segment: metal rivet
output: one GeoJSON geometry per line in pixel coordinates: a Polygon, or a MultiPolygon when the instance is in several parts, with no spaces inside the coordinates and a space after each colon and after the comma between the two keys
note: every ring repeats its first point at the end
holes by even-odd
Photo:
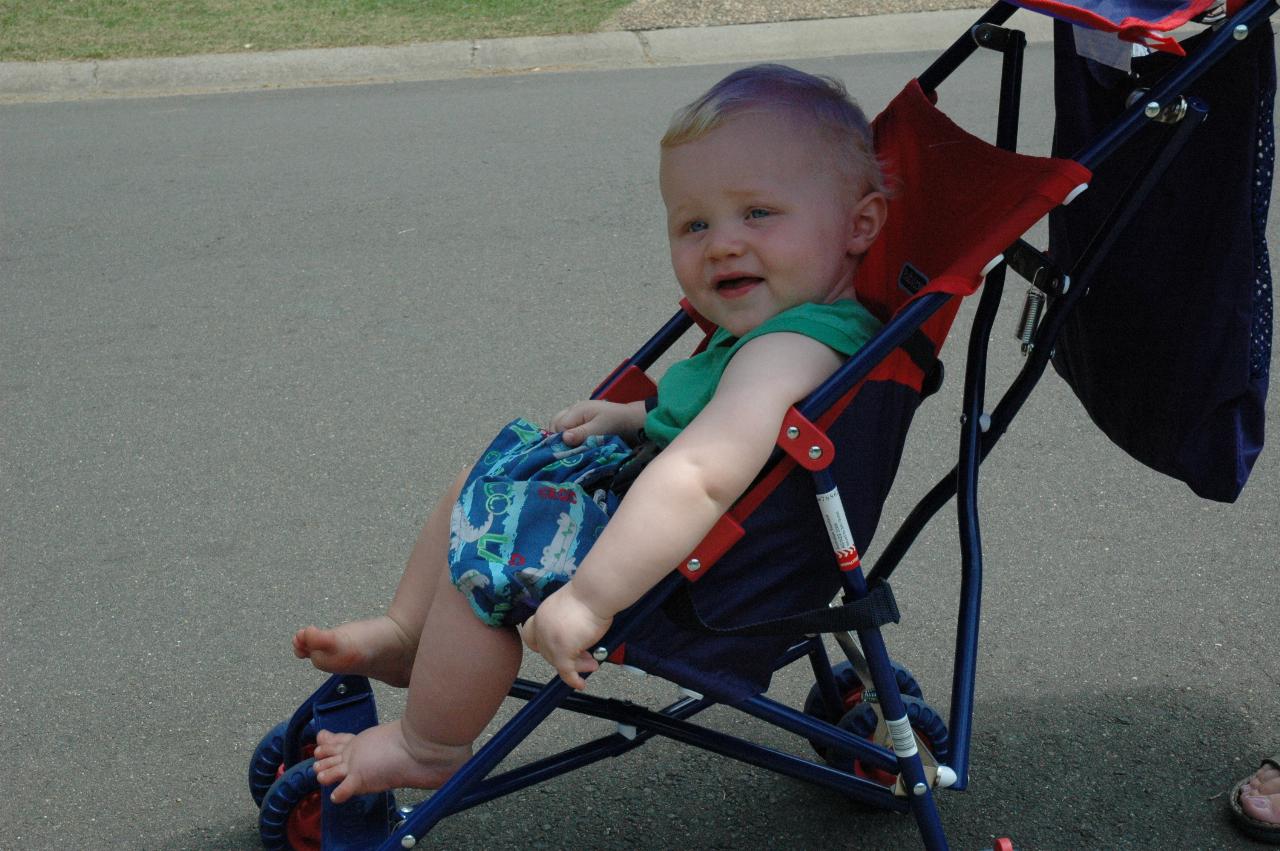
{"type": "Polygon", "coordinates": [[[1239,41],[1247,38],[1249,31],[1248,26],[1241,24],[1234,27],[1233,34],[1234,39],[1239,41]]]}
{"type": "Polygon", "coordinates": [[[823,451],[821,447],[816,445],[810,447],[808,454],[811,459],[816,460],[822,457],[823,451]]]}
{"type": "Polygon", "coordinates": [[[600,646],[595,648],[592,654],[593,658],[598,662],[603,662],[607,659],[609,652],[605,646],[600,646]]]}
{"type": "Polygon", "coordinates": [[[788,439],[794,440],[798,438],[800,434],[799,428],[795,426],[790,426],[786,431],[786,435],[788,439]]]}
{"type": "Polygon", "coordinates": [[[1159,103],[1151,100],[1144,108],[1144,115],[1149,118],[1155,118],[1161,113],[1161,107],[1159,103]]]}
{"type": "Polygon", "coordinates": [[[335,689],[336,693],[340,696],[346,695],[348,691],[348,686],[345,684],[340,684],[335,689]]]}
{"type": "Polygon", "coordinates": [[[401,847],[408,849],[415,847],[417,840],[413,835],[410,834],[403,837],[400,842],[401,847]]]}
{"type": "Polygon", "coordinates": [[[686,564],[686,569],[691,572],[696,572],[701,569],[701,563],[699,559],[695,558],[690,558],[686,564]]]}
{"type": "Polygon", "coordinates": [[[922,796],[928,791],[926,784],[922,783],[917,783],[913,788],[913,793],[917,796],[922,796]]]}

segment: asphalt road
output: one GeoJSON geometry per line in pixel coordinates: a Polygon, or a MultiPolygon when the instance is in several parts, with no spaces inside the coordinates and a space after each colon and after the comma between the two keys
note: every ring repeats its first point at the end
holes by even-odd
{"type": "MultiPolygon", "coordinates": [[[[499,425],[517,414],[544,418],[585,391],[675,308],[655,180],[656,140],[671,110],[724,73],[722,66],[539,75],[193,97],[21,105],[0,108],[0,360],[0,638],[5,722],[0,737],[0,848],[246,849],[256,847],[256,814],[243,779],[253,745],[321,680],[287,651],[293,628],[371,614],[384,605],[431,499],[499,425]]],[[[1105,441],[1058,378],[1050,375],[984,471],[986,598],[970,791],[942,795],[942,813],[956,848],[979,848],[1006,834],[1028,849],[1248,848],[1223,817],[1225,789],[1280,744],[1280,664],[1274,623],[1279,465],[1269,449],[1237,505],[1210,504],[1133,462],[1105,441]]],[[[860,811],[829,793],[662,742],[454,818],[432,835],[436,848],[901,848],[916,843],[910,820],[860,811]]],[[[946,707],[958,572],[953,525],[945,515],[919,543],[895,583],[905,622],[887,633],[893,654],[917,673],[931,702],[946,707]]],[[[961,343],[951,347],[951,382],[918,416],[887,523],[938,477],[953,453],[961,343]]],[[[884,55],[802,63],[843,77],[874,112],[932,57],[884,55]]],[[[943,87],[943,103],[967,127],[989,127],[994,61],[943,87]]],[[[1049,134],[1048,50],[1031,49],[1023,136],[1042,151],[1049,134]]],[[[996,335],[995,384],[1006,381],[1018,364],[1013,297],[996,335]]],[[[609,670],[591,688],[656,701],[674,689],[609,670]]],[[[573,717],[552,720],[525,755],[577,740],[588,723],[573,717]]],[[[719,709],[710,722],[803,751],[806,746],[719,709]]],[[[799,667],[776,677],[775,696],[802,699],[809,681],[799,667]]]]}

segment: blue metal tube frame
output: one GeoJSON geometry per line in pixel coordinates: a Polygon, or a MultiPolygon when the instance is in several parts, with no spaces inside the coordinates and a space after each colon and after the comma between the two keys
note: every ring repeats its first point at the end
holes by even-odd
{"type": "Polygon", "coordinates": [[[1181,95],[1185,88],[1225,56],[1237,39],[1233,33],[1236,26],[1245,26],[1250,31],[1277,11],[1276,0],[1255,0],[1225,22],[1194,55],[1187,57],[1163,78],[1137,103],[1123,115],[1092,145],[1071,158],[1092,170],[1151,121],[1144,114],[1144,104],[1154,102],[1163,107],[1181,95]]]}
{"type": "MultiPolygon", "coordinates": [[[[897,753],[896,762],[904,785],[908,792],[908,804],[917,822],[925,847],[929,849],[944,849],[948,847],[929,782],[917,752],[906,756],[897,753]]],[[[879,629],[857,630],[858,640],[866,657],[884,716],[889,722],[906,718],[906,713],[887,649],[879,629]]],[[[847,594],[856,600],[865,597],[868,591],[867,584],[860,567],[841,572],[842,583],[847,594]]],[[[824,494],[837,491],[836,482],[826,469],[814,472],[813,476],[817,493],[824,494]]]]}
{"type": "Polygon", "coordinates": [[[844,704],[834,675],[834,671],[823,643],[815,639],[811,640],[812,648],[809,652],[811,666],[827,718],[834,720],[839,719],[844,710],[844,704]]]}
{"type": "Polygon", "coordinates": [[[978,474],[981,458],[979,443],[984,400],[988,341],[1003,291],[1004,271],[1003,265],[989,275],[983,290],[970,338],[962,410],[960,457],[958,465],[957,513],[961,548],[961,585],[949,723],[952,745],[950,762],[957,775],[954,787],[961,791],[966,787],[974,692],[982,584],[983,562],[978,508],[978,474]]]}
{"type": "MultiPolygon", "coordinates": [[[[608,756],[624,752],[639,744],[613,735],[482,783],[483,778],[556,707],[566,703],[570,689],[557,678],[546,684],[442,789],[413,811],[381,848],[396,849],[407,835],[422,836],[445,815],[608,756]]],[[[755,765],[831,787],[900,810],[904,805],[880,786],[818,764],[690,724],[676,716],[636,709],[634,717],[649,735],[660,734],[755,765]]],[[[976,474],[978,466],[1043,371],[1050,346],[1074,297],[1050,312],[1042,329],[1049,342],[1042,346],[1022,387],[1012,388],[997,410],[1000,430],[987,441],[977,430],[981,404],[980,382],[971,400],[966,389],[965,449],[955,475],[960,501],[971,505],[961,510],[965,556],[980,571],[980,540],[976,526],[976,474]],[[975,524],[966,532],[967,515],[975,524]]],[[[831,405],[952,297],[936,293],[913,302],[882,333],[803,403],[800,413],[811,418],[831,405]]],[[[896,760],[908,788],[924,782],[925,794],[909,796],[907,804],[916,816],[927,848],[946,848],[940,821],[918,756],[896,760]]],[[[858,631],[886,716],[894,718],[906,717],[880,630],[858,631]]],[[[1225,26],[1204,49],[1153,89],[1148,99],[1163,104],[1225,53],[1233,36],[1225,26]]],[[[759,696],[743,703],[740,709],[815,739],[845,746],[850,744],[798,713],[759,696]]],[[[1090,168],[1144,126],[1141,107],[1135,107],[1111,132],[1075,159],[1090,168]]],[[[649,367],[693,322],[681,311],[622,366],[649,367]]],[[[681,580],[674,574],[619,620],[605,644],[610,650],[619,645],[631,626],[655,610],[681,580]]],[[[956,703],[972,703],[972,677],[970,672],[967,698],[953,694],[952,732],[959,750],[953,761],[962,789],[967,777],[968,719],[955,718],[956,703]]],[[[1250,28],[1276,12],[1275,0],[1256,0],[1230,21],[1250,28]]],[[[859,570],[845,573],[847,590],[857,598],[866,594],[866,581],[859,570]]],[[[1007,19],[1014,8],[1000,2],[979,21],[997,23],[1007,19]]],[[[941,72],[942,59],[926,72],[930,91],[954,68],[941,72]]],[[[961,598],[980,597],[980,583],[969,576],[961,598]]],[[[972,50],[960,43],[953,46],[956,68],[972,50]]],[[[958,657],[976,652],[976,629],[972,649],[958,638],[958,657]]],[[[863,743],[868,762],[876,762],[877,748],[863,743]]],[[[985,341],[991,327],[982,334],[981,372],[985,375],[985,341]]],[[[821,472],[814,477],[825,491],[830,477],[821,472]]],[[[989,278],[982,300],[997,289],[989,278]]],[[[968,374],[976,374],[971,354],[968,374]]]]}
{"type": "Polygon", "coordinates": [[[670,739],[694,746],[761,768],[827,787],[881,808],[901,811],[905,808],[899,799],[883,786],[848,773],[815,762],[709,729],[701,728],[672,719],[656,723],[657,732],[670,739]]]}
{"type": "Polygon", "coordinates": [[[819,721],[792,708],[761,695],[756,695],[736,704],[734,708],[814,742],[849,753],[864,764],[893,773],[898,770],[898,759],[892,752],[844,732],[830,723],[819,721]]]}
{"type": "MultiPolygon", "coordinates": [[[[883,808],[901,810],[905,808],[888,789],[875,783],[836,769],[717,731],[697,726],[677,718],[650,712],[639,707],[633,707],[633,714],[622,719],[645,727],[665,737],[752,765],[832,788],[883,808]]],[[[840,747],[853,747],[859,742],[854,736],[839,740],[840,747]]]]}
{"type": "MultiPolygon", "coordinates": [[[[546,684],[442,787],[427,800],[413,810],[380,848],[390,851],[411,845],[401,845],[407,836],[422,837],[444,817],[460,808],[465,797],[556,708],[570,696],[571,688],[556,676],[546,684]]],[[[613,627],[604,639],[604,645],[611,651],[621,644],[634,625],[653,613],[684,579],[680,574],[673,572],[636,604],[618,616],[613,627]]]]}
{"type": "Polygon", "coordinates": [[[871,340],[808,397],[796,407],[799,412],[808,419],[815,419],[828,409],[895,349],[901,345],[930,317],[955,296],[945,293],[932,293],[923,296],[907,305],[871,340]]]}
{"type": "Polygon", "coordinates": [[[427,800],[413,809],[379,848],[388,851],[413,846],[415,839],[424,836],[444,817],[461,808],[464,797],[553,711],[571,688],[557,677],[546,684],[538,696],[524,706],[442,787],[427,800]]]}
{"type": "Polygon", "coordinates": [[[620,375],[632,366],[645,371],[682,336],[693,324],[693,319],[682,309],[674,314],[636,353],[622,363],[601,383],[591,398],[595,398],[620,375]]]}
{"type": "Polygon", "coordinates": [[[975,28],[984,24],[1002,25],[1018,8],[1006,2],[997,2],[984,13],[966,33],[955,42],[919,76],[918,80],[923,90],[927,93],[935,91],[940,84],[977,50],[978,46],[972,35],[975,28]]]}
{"type": "MultiPolygon", "coordinates": [[[[884,787],[850,774],[689,723],[682,718],[711,705],[706,701],[680,702],[659,713],[622,702],[575,694],[558,677],[539,687],[522,681],[512,688],[516,697],[527,697],[528,703],[489,740],[447,784],[414,809],[379,848],[389,851],[401,847],[407,836],[421,838],[443,818],[462,809],[635,747],[641,742],[615,741],[612,736],[485,781],[486,776],[557,707],[627,723],[651,735],[655,733],[750,764],[829,787],[882,808],[905,809],[905,805],[884,787]]],[[[901,765],[883,749],[764,698],[755,698],[739,708],[815,740],[849,751],[869,764],[887,767],[901,765]]],[[[603,644],[610,650],[622,643],[632,627],[649,615],[685,580],[674,573],[620,617],[603,644]]],[[[808,651],[802,643],[789,652],[789,662],[808,651]]],[[[882,696],[887,688],[897,689],[891,672],[887,684],[876,683],[882,696]]],[[[941,828],[930,799],[930,807],[939,837],[941,828]]],[[[892,672],[881,644],[885,669],[892,672]]],[[[927,847],[945,848],[945,840],[927,847]]],[[[909,803],[915,808],[918,798],[909,803]]]]}
{"type": "MultiPolygon", "coordinates": [[[[767,698],[758,697],[733,705],[735,709],[759,718],[806,739],[851,752],[860,760],[874,767],[893,772],[897,767],[896,757],[887,750],[836,729],[803,713],[767,698]]],[[[586,694],[570,693],[559,708],[582,714],[636,726],[643,731],[650,729],[649,724],[654,715],[651,711],[632,704],[586,694]]],[[[689,698],[675,703],[657,713],[663,717],[686,719],[715,703],[710,700],[689,698]]],[[[780,658],[776,666],[779,670],[804,655],[819,652],[825,662],[825,651],[820,640],[811,639],[794,646],[780,658]]],[[[512,689],[511,696],[527,700],[536,697],[542,686],[527,680],[517,680],[512,689]]],[[[832,678],[829,664],[825,670],[827,678],[832,678]]]]}
{"type": "MultiPolygon", "coordinates": [[[[1078,299],[1087,291],[1097,267],[1169,163],[1181,150],[1191,134],[1208,115],[1204,103],[1191,99],[1187,115],[1174,130],[1157,157],[1135,187],[1126,206],[1116,211],[1099,229],[1100,240],[1084,252],[1071,272],[1072,285],[1066,294],[1052,302],[1036,334],[1032,351],[1023,367],[992,412],[989,430],[981,435],[980,460],[985,458],[1003,435],[1047,368],[1051,352],[1067,316],[1078,299]]],[[[958,465],[932,487],[910,513],[877,560],[870,574],[871,578],[887,580],[930,519],[957,493],[958,465]]]]}
{"type": "MultiPolygon", "coordinates": [[[[961,582],[949,724],[952,744],[950,762],[957,778],[953,787],[959,791],[967,788],[982,587],[983,560],[978,505],[978,477],[982,456],[980,447],[989,340],[1003,293],[1006,269],[1002,263],[987,275],[971,332],[967,356],[958,465],[957,514],[961,554],[961,582]]],[[[1022,64],[1026,41],[1022,32],[1013,32],[1004,48],[996,138],[997,145],[1004,150],[1016,151],[1020,107],[1022,64]]]]}
{"type": "MultiPolygon", "coordinates": [[[[463,797],[458,809],[466,809],[572,771],[606,758],[619,756],[642,745],[655,735],[654,731],[636,722],[637,731],[634,737],[628,738],[618,733],[611,734],[488,779],[481,783],[469,794],[463,797]]],[[[574,705],[575,695],[570,695],[560,707],[585,714],[626,723],[637,720],[625,712],[609,711],[619,702],[581,696],[607,705],[599,709],[574,705]]],[[[712,701],[689,699],[679,701],[663,710],[659,715],[684,720],[713,705],[712,701]]],[[[534,683],[523,681],[528,700],[535,697],[540,687],[534,683]]]]}
{"type": "MultiPolygon", "coordinates": [[[[393,850],[405,836],[422,836],[450,812],[456,811],[490,771],[518,745],[548,715],[568,697],[569,687],[556,678],[541,689],[448,783],[415,809],[382,847],[393,850]]],[[[946,294],[930,294],[908,305],[886,328],[803,403],[801,413],[826,410],[953,296],[946,294]]],[[[731,744],[732,757],[826,785],[835,785],[852,795],[878,797],[877,785],[789,755],[762,755],[747,752],[748,743],[731,744]]],[[[624,641],[630,627],[656,609],[684,579],[674,573],[620,618],[602,644],[609,653],[624,641]]],[[[644,368],[646,359],[651,363],[690,327],[692,321],[681,311],[620,369],[632,364],[644,368]]],[[[946,848],[931,796],[926,796],[933,826],[926,827],[927,818],[921,820],[921,831],[937,835],[930,848],[946,848]]],[[[883,643],[877,632],[873,641],[878,641],[885,671],[891,672],[887,683],[876,683],[879,693],[897,692],[883,643]]],[[[722,739],[714,738],[699,745],[714,749],[724,744],[722,739]]],[[[840,742],[842,747],[859,750],[864,747],[849,740],[840,742]]],[[[877,760],[874,751],[867,752],[869,761],[877,760]]],[[[814,732],[814,737],[831,735],[825,731],[814,732]]],[[[913,809],[918,806],[918,799],[912,798],[913,809]]],[[[916,780],[923,781],[922,767],[916,780]]],[[[898,700],[899,716],[904,713],[898,700]]]]}
{"type": "MultiPolygon", "coordinates": [[[[889,751],[763,696],[754,696],[732,707],[806,739],[848,752],[855,758],[867,765],[893,772],[898,768],[897,758],[889,751]]],[[[629,703],[583,695],[569,695],[561,708],[633,726],[638,730],[637,741],[652,734],[656,726],[663,726],[668,719],[685,720],[715,703],[705,698],[680,701],[658,713],[629,703]]],[[[528,698],[536,695],[537,686],[526,682],[521,694],[515,696],[528,698]]],[[[683,728],[691,740],[698,740],[700,728],[689,726],[683,728]]],[[[751,750],[752,744],[743,742],[743,751],[751,750]]]]}

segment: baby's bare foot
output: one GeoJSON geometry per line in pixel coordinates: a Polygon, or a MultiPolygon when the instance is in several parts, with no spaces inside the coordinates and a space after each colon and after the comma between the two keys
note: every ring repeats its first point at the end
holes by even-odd
{"type": "Polygon", "coordinates": [[[357,795],[405,787],[437,790],[468,760],[471,752],[469,746],[449,746],[428,744],[418,753],[412,752],[404,738],[399,720],[367,729],[356,735],[323,731],[318,734],[315,767],[317,777],[322,785],[340,784],[331,793],[333,803],[341,803],[357,795]]]}
{"type": "Polygon", "coordinates": [[[365,675],[397,687],[408,686],[417,644],[389,617],[384,615],[376,618],[349,622],[330,629],[308,626],[298,631],[292,639],[293,651],[298,658],[308,658],[317,669],[331,673],[365,675]]]}
{"type": "Polygon", "coordinates": [[[1250,816],[1259,821],[1280,826],[1280,771],[1268,764],[1254,774],[1240,791],[1240,807],[1250,816]]]}

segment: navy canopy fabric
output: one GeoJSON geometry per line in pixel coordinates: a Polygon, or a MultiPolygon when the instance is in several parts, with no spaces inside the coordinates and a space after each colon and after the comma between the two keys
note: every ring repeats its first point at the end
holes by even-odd
{"type": "Polygon", "coordinates": [[[1211,8],[1218,0],[1081,0],[1075,3],[1058,2],[1054,0],[1008,0],[1013,4],[1029,10],[1043,13],[1066,22],[1105,32],[1115,32],[1123,39],[1175,54],[1181,55],[1183,51],[1174,39],[1159,34],[1179,27],[1211,8]]]}
{"type": "MultiPolygon", "coordinates": [[[[1146,465],[1187,483],[1200,497],[1233,502],[1243,487],[1263,444],[1272,323],[1272,292],[1265,228],[1272,183],[1272,111],[1276,82],[1273,38],[1269,27],[1260,27],[1190,88],[1188,94],[1204,101],[1209,113],[1120,237],[1065,324],[1052,361],[1096,423],[1118,446],[1146,465]]],[[[1129,92],[1163,71],[1171,58],[1155,55],[1134,62],[1139,81],[1075,55],[1071,28],[1057,27],[1055,152],[1077,152],[1125,108],[1129,92]]],[[[1096,169],[1093,187],[1072,204],[1050,215],[1050,253],[1061,267],[1071,269],[1150,153],[1158,132],[1139,135],[1096,169]]]]}

